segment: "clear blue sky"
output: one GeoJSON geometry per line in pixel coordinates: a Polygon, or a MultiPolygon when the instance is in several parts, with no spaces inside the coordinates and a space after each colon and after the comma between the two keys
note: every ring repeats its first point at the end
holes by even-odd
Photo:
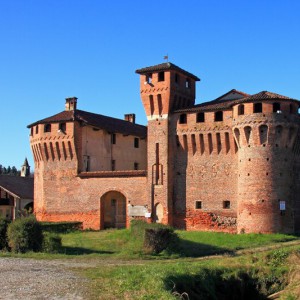
{"type": "Polygon", "coordinates": [[[120,118],[126,113],[137,113],[137,123],[146,124],[146,119],[139,95],[139,80],[136,69],[164,62],[162,57],[168,53],[170,61],[201,78],[201,82],[197,84],[197,103],[214,99],[233,88],[252,94],[265,90],[300,99],[300,1],[296,0],[244,0],[190,0],[186,1],[172,0],[153,0],[149,1],[131,0],[114,0],[108,1],[92,0],[0,0],[0,87],[1,119],[0,132],[1,136],[0,163],[5,166],[14,165],[19,169],[26,155],[33,169],[33,160],[29,145],[29,132],[26,125],[64,110],[65,97],[72,96],[78,97],[78,108],[84,110],[120,118]]]}

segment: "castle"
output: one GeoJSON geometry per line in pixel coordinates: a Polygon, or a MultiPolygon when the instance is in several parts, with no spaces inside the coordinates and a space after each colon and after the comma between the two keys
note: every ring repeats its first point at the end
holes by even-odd
{"type": "Polygon", "coordinates": [[[189,230],[206,230],[236,233],[252,232],[271,233],[275,232],[290,233],[300,232],[300,149],[298,100],[265,91],[251,95],[233,89],[213,101],[195,105],[195,85],[200,78],[167,61],[161,64],[136,70],[140,77],[140,93],[148,121],[147,127],[135,124],[135,114],[127,114],[123,120],[79,110],[76,97],[66,99],[65,110],[55,115],[30,124],[30,142],[35,164],[34,210],[38,219],[45,221],[82,221],[84,228],[100,229],[128,227],[131,218],[144,219],[150,222],[158,222],[189,230]]]}

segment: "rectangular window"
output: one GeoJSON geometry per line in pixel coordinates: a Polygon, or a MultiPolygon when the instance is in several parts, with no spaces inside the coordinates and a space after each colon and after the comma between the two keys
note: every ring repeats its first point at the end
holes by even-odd
{"type": "Polygon", "coordinates": [[[63,132],[67,131],[66,130],[66,123],[60,123],[59,126],[59,130],[63,132]]]}
{"type": "Polygon", "coordinates": [[[39,130],[38,131],[39,127],[38,124],[35,129],[35,133],[38,134],[39,130]]]}
{"type": "Polygon", "coordinates": [[[190,88],[191,87],[191,83],[189,78],[186,78],[185,86],[186,88],[190,88]]]}
{"type": "Polygon", "coordinates": [[[196,201],[195,204],[195,209],[202,209],[202,201],[196,201]]]}
{"type": "Polygon", "coordinates": [[[152,74],[150,73],[146,75],[146,82],[149,84],[153,83],[152,82],[152,74]]]}
{"type": "Polygon", "coordinates": [[[139,148],[139,138],[134,138],[134,148],[139,148]]]}
{"type": "Polygon", "coordinates": [[[114,171],[115,171],[116,165],[116,161],[115,160],[111,160],[111,170],[114,171]]]}
{"type": "Polygon", "coordinates": [[[116,134],[111,134],[111,144],[116,144],[116,134]]]}
{"type": "Polygon", "coordinates": [[[158,81],[164,81],[165,80],[164,73],[165,72],[159,72],[158,75],[158,81]]]}
{"type": "Polygon", "coordinates": [[[178,73],[175,73],[175,81],[176,83],[180,83],[180,77],[178,73]]]}
{"type": "Polygon", "coordinates": [[[138,170],[139,169],[139,165],[136,161],[134,164],[134,170],[138,170]]]}
{"type": "Polygon", "coordinates": [[[224,202],[223,200],[223,208],[226,209],[230,209],[230,201],[229,200],[225,200],[224,202]]]}
{"type": "Polygon", "coordinates": [[[205,122],[205,116],[203,112],[199,112],[198,114],[197,112],[196,121],[198,123],[205,122]]]}

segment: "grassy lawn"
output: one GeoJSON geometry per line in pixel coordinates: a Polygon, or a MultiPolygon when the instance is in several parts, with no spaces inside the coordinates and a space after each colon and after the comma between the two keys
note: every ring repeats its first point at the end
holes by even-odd
{"type": "MultiPolygon", "coordinates": [[[[101,266],[101,268],[91,268],[80,270],[80,273],[91,280],[91,290],[90,299],[204,299],[242,299],[238,295],[242,290],[244,294],[244,299],[266,299],[266,295],[268,295],[283,289],[287,283],[289,271],[288,256],[293,251],[300,253],[300,246],[289,249],[276,250],[265,253],[252,254],[236,257],[225,256],[221,258],[191,261],[186,259],[157,261],[147,261],[143,264],[101,266]],[[189,294],[189,298],[185,297],[185,293],[189,294]]],[[[298,256],[296,263],[299,265],[300,261],[298,256]]],[[[282,298],[285,299],[298,299],[296,298],[282,298]]]]}
{"type": "Polygon", "coordinates": [[[285,241],[291,241],[299,238],[294,236],[281,234],[251,234],[239,235],[211,232],[199,232],[177,231],[179,239],[176,249],[173,253],[163,253],[157,256],[152,256],[143,254],[142,249],[143,242],[142,238],[131,238],[130,230],[126,229],[120,230],[110,230],[95,232],[75,232],[62,235],[62,240],[64,248],[65,254],[70,255],[87,255],[109,257],[116,257],[129,259],[140,258],[168,258],[191,257],[198,257],[217,254],[228,253],[241,249],[245,249],[263,246],[285,241]]]}
{"type": "Polygon", "coordinates": [[[130,228],[121,230],[108,230],[96,232],[90,231],[77,231],[61,235],[63,248],[60,254],[32,253],[20,254],[0,253],[0,256],[26,257],[51,259],[62,258],[67,258],[91,262],[90,267],[78,266],[75,270],[78,274],[90,280],[90,294],[88,299],[207,299],[240,299],[236,295],[242,291],[245,295],[244,299],[265,299],[267,295],[282,289],[286,285],[290,268],[288,260],[289,253],[295,251],[299,254],[293,264],[300,265],[300,245],[267,252],[255,253],[255,247],[262,247],[299,239],[295,236],[279,234],[249,234],[239,235],[211,232],[198,232],[176,231],[179,238],[170,252],[165,251],[158,255],[144,254],[143,249],[143,235],[138,231],[134,236],[130,228]],[[237,249],[252,249],[252,253],[240,256],[232,256],[237,249]],[[210,259],[196,259],[208,255],[213,255],[210,259]],[[214,257],[215,254],[225,254],[221,257],[214,257]],[[222,294],[229,297],[222,298],[222,294]],[[185,292],[190,296],[187,298],[185,292]]]}

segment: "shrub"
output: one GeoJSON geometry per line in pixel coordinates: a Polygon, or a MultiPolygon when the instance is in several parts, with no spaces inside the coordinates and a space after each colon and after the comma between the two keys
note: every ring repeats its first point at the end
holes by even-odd
{"type": "Polygon", "coordinates": [[[82,222],[75,221],[77,222],[41,222],[42,230],[44,231],[56,233],[68,233],[74,231],[83,229],[82,228],[82,222]]]}
{"type": "Polygon", "coordinates": [[[145,250],[155,254],[157,254],[169,248],[170,249],[174,240],[177,236],[172,228],[168,227],[164,228],[149,228],[145,229],[144,244],[144,246],[145,250]]]}
{"type": "Polygon", "coordinates": [[[145,252],[150,253],[157,254],[165,250],[172,252],[175,248],[176,241],[179,239],[173,228],[169,226],[163,224],[157,223],[148,223],[142,220],[132,220],[130,229],[132,238],[142,240],[143,245],[145,252]]]}
{"type": "Polygon", "coordinates": [[[9,221],[4,218],[0,218],[0,250],[5,249],[8,247],[7,240],[7,229],[9,222],[9,221]]]}
{"type": "Polygon", "coordinates": [[[32,215],[32,216],[20,218],[9,224],[7,231],[8,242],[9,248],[10,246],[12,252],[19,252],[23,253],[29,251],[34,251],[36,252],[41,250],[42,243],[43,239],[42,229],[40,223],[34,218],[36,217],[32,215]]]}
{"type": "Polygon", "coordinates": [[[59,253],[61,249],[62,245],[62,240],[60,236],[54,233],[50,233],[46,232],[44,234],[42,247],[42,251],[48,253],[59,253]]]}

